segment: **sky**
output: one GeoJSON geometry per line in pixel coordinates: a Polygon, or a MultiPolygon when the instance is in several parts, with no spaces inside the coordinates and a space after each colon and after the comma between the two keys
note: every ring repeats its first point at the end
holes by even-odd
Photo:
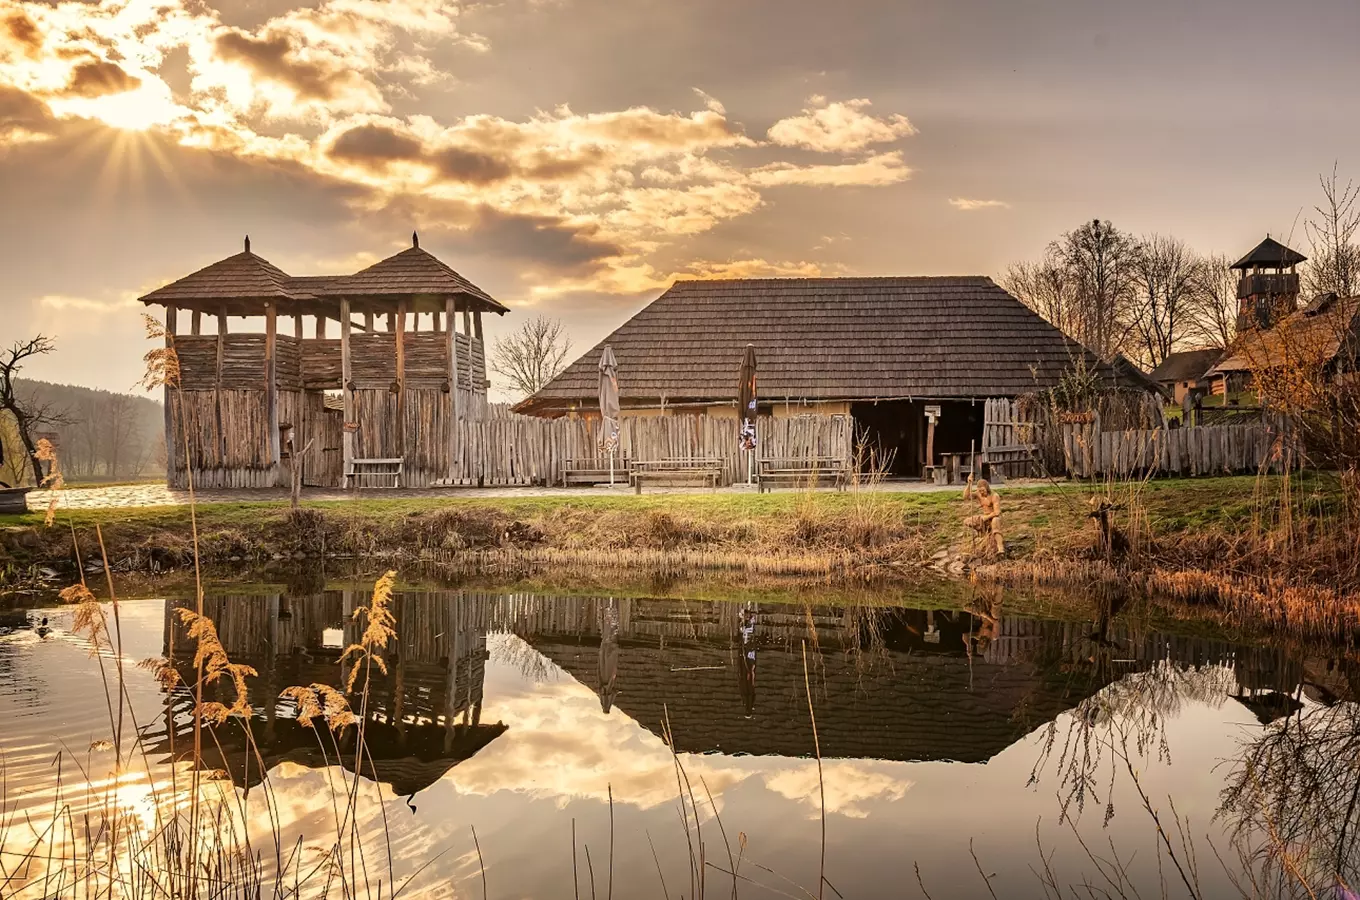
{"type": "Polygon", "coordinates": [[[538,312],[560,318],[581,353],[680,277],[999,274],[1013,261],[1037,257],[1054,236],[1096,216],[1136,233],[1173,233],[1204,252],[1245,253],[1268,232],[1307,249],[1301,223],[1317,200],[1319,171],[1360,178],[1360,122],[1352,86],[1360,7],[1354,0],[1144,0],[1134,3],[1099,0],[683,0],[104,0],[97,2],[0,1],[0,344],[40,331],[56,338],[59,352],[30,366],[28,376],[115,390],[132,389],[146,348],[137,296],[239,250],[247,233],[254,251],[293,275],[349,273],[406,247],[415,228],[425,247],[513,310],[488,328],[491,339],[538,312]]]}

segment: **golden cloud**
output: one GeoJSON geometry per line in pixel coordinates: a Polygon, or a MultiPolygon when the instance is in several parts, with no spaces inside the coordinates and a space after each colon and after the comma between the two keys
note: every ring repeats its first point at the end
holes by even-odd
{"type": "Polygon", "coordinates": [[[1004,201],[988,199],[950,198],[948,204],[961,211],[974,211],[988,209],[1010,209],[1010,204],[1004,201]]]}
{"type": "Polygon", "coordinates": [[[449,77],[426,55],[443,46],[482,52],[487,43],[460,27],[461,0],[330,0],[290,9],[248,28],[224,23],[216,10],[195,0],[84,3],[20,0],[0,22],[0,46],[19,48],[0,58],[0,132],[8,143],[46,133],[55,119],[92,120],[119,129],[155,130],[158,139],[268,167],[304,171],[327,190],[339,189],[368,222],[380,215],[464,239],[482,233],[501,243],[493,252],[516,259],[523,277],[542,278],[538,295],[583,290],[633,295],[668,283],[674,273],[709,276],[727,273],[813,274],[818,264],[756,260],[684,263],[684,241],[763,207],[769,188],[799,186],[831,188],[892,185],[912,175],[900,151],[869,152],[865,149],[915,132],[904,115],[871,115],[869,100],[811,101],[800,114],[776,121],[764,142],[748,136],[719,99],[695,88],[696,110],[660,110],[646,106],[578,113],[565,104],[518,120],[480,113],[444,122],[427,115],[392,115],[393,103],[419,97],[418,89],[449,77]],[[779,157],[785,148],[852,154],[841,162],[807,165],[779,157]],[[170,53],[186,54],[187,82],[172,90],[165,74],[170,53]],[[648,259],[664,249],[677,272],[656,269],[648,259]]]}
{"type": "Polygon", "coordinates": [[[903,161],[900,150],[876,155],[855,162],[802,166],[790,163],[774,163],[756,169],[751,176],[751,182],[761,186],[778,186],[795,185],[824,187],[879,186],[895,184],[910,179],[912,171],[903,161]]]}
{"type": "Polygon", "coordinates": [[[100,97],[134,90],[142,84],[140,79],[127,73],[115,63],[97,59],[78,64],[73,70],[65,93],[88,98],[100,97]]]}
{"type": "Polygon", "coordinates": [[[826,103],[823,97],[815,96],[809,99],[813,106],[804,109],[801,115],[779,120],[766,132],[770,140],[782,146],[796,147],[822,152],[848,152],[861,150],[873,144],[890,142],[918,133],[907,117],[897,114],[880,118],[865,112],[872,103],[867,99],[857,99],[841,102],[826,103]]]}

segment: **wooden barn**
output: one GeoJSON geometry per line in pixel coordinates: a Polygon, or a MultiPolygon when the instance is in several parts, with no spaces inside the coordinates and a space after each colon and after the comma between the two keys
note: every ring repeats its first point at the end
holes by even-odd
{"type": "Polygon", "coordinates": [[[322,487],[381,485],[428,486],[452,477],[461,452],[454,423],[485,411],[486,391],[482,313],[506,314],[507,308],[421,247],[415,234],[410,248],[352,275],[293,277],[251,251],[248,237],[243,251],[142,296],[142,303],[164,307],[166,329],[179,361],[178,387],[166,389],[167,480],[172,487],[186,488],[190,472],[196,487],[270,487],[289,483],[295,455],[304,485],[322,487]],[[263,332],[231,328],[231,319],[242,320],[263,332]]]}
{"type": "MultiPolygon", "coordinates": [[[[808,413],[853,417],[857,441],[875,450],[894,475],[915,476],[947,454],[963,454],[984,447],[984,430],[1001,421],[1010,428],[1011,414],[988,416],[1015,398],[1056,386],[1063,375],[1080,365],[1112,385],[1141,389],[1147,384],[1104,363],[986,277],[883,277],[875,278],[759,279],[679,281],[516,409],[545,417],[595,411],[600,353],[607,344],[617,357],[622,415],[702,413],[734,416],[739,364],[748,343],[756,347],[760,414],[781,417],[808,413]]],[[[1008,441],[987,441],[993,448],[1008,441]]]]}

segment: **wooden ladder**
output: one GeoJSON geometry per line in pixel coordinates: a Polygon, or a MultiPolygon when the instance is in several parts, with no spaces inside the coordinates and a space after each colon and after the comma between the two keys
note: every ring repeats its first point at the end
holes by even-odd
{"type": "Polygon", "coordinates": [[[376,458],[374,459],[352,459],[349,469],[345,474],[345,488],[402,488],[403,458],[376,458]]]}

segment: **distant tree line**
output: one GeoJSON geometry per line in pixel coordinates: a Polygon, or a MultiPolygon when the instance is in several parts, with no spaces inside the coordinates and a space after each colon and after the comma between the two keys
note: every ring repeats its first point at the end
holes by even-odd
{"type": "MultiPolygon", "coordinates": [[[[1039,314],[1106,360],[1120,353],[1150,368],[1160,364],[1170,353],[1184,349],[1228,346],[1235,338],[1238,274],[1229,268],[1235,258],[1221,253],[1202,254],[1177,237],[1162,234],[1134,235],[1097,218],[1057,237],[1038,260],[1013,264],[1002,279],[1003,286],[1039,314]]],[[[1349,297],[1360,291],[1360,185],[1341,179],[1335,167],[1330,175],[1319,176],[1322,197],[1304,224],[1309,259],[1301,271],[1302,299],[1330,292],[1349,297]]]]}
{"type": "Polygon", "coordinates": [[[50,437],[56,446],[64,476],[69,480],[134,478],[164,467],[163,413],[161,404],[148,398],[102,390],[21,379],[0,370],[0,483],[16,486],[34,484],[41,479],[32,453],[40,437],[50,437]]]}

